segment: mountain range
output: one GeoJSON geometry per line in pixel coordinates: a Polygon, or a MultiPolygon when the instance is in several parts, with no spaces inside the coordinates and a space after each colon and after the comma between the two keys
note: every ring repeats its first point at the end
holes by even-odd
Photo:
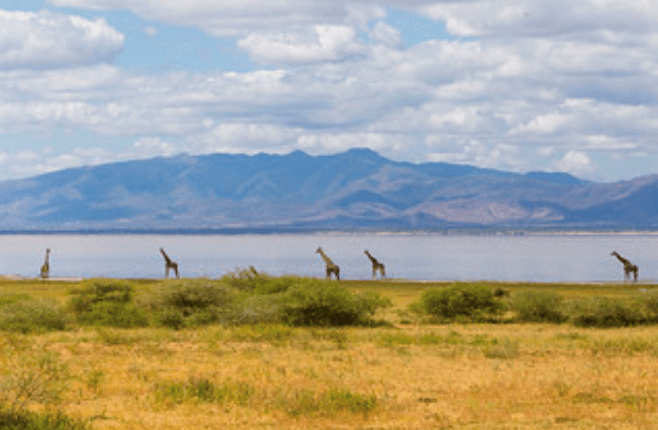
{"type": "Polygon", "coordinates": [[[160,230],[165,231],[315,229],[387,229],[404,230],[467,227],[531,228],[538,227],[603,228],[658,227],[658,174],[612,183],[599,183],[583,180],[565,173],[532,172],[523,174],[445,163],[412,163],[392,161],[369,149],[353,149],[336,155],[314,156],[298,151],[285,155],[244,155],[216,154],[197,156],[183,155],[68,169],[25,179],[0,182],[0,231],[53,231],[160,230]]]}

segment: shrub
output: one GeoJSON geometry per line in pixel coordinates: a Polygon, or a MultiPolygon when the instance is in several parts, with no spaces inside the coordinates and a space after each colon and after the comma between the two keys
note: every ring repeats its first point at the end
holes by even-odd
{"type": "Polygon", "coordinates": [[[281,304],[282,296],[279,294],[269,294],[265,295],[256,295],[248,297],[236,305],[229,321],[234,324],[252,324],[275,323],[281,321],[281,304]]]}
{"type": "Polygon", "coordinates": [[[442,319],[453,319],[458,317],[481,318],[487,314],[496,314],[500,309],[500,305],[494,298],[492,291],[487,286],[475,284],[458,284],[451,287],[443,288],[431,288],[425,291],[421,296],[420,307],[423,311],[432,316],[442,319]]]}
{"type": "Polygon", "coordinates": [[[517,313],[517,317],[520,321],[531,322],[543,322],[560,323],[565,321],[569,318],[562,312],[562,297],[555,293],[543,291],[527,291],[514,294],[512,302],[512,309],[517,313]]]}
{"type": "Polygon", "coordinates": [[[101,279],[84,282],[79,288],[69,291],[73,296],[68,304],[74,312],[78,314],[90,311],[94,304],[101,302],[127,303],[131,301],[133,289],[132,285],[124,281],[111,279],[106,280],[101,279]]]}
{"type": "Polygon", "coordinates": [[[293,285],[299,282],[300,278],[295,276],[289,276],[275,277],[262,273],[258,272],[251,266],[247,269],[237,269],[222,277],[222,283],[238,290],[259,294],[270,294],[284,292],[293,285]]]}
{"type": "Polygon", "coordinates": [[[292,287],[283,295],[281,303],[282,322],[295,326],[340,326],[362,324],[368,323],[376,310],[381,307],[389,305],[390,301],[375,294],[361,295],[353,295],[344,287],[337,283],[312,279],[300,279],[298,283],[292,287]]]}
{"type": "Polygon", "coordinates": [[[184,326],[196,326],[229,320],[236,300],[236,295],[230,288],[220,282],[212,281],[205,279],[189,279],[162,283],[160,291],[149,305],[157,312],[157,319],[160,324],[178,329],[184,326]]]}
{"type": "Polygon", "coordinates": [[[63,330],[66,328],[66,317],[61,307],[56,301],[47,299],[41,299],[39,300],[26,300],[7,305],[0,308],[0,326],[3,330],[15,332],[26,333],[36,332],[39,333],[50,331],[63,330]]]}
{"type": "Polygon", "coordinates": [[[644,311],[646,319],[648,323],[658,323],[658,292],[654,291],[644,291],[638,300],[638,304],[644,311]]]}
{"type": "Polygon", "coordinates": [[[145,311],[132,303],[133,286],[125,281],[115,280],[94,280],[84,284],[79,288],[71,291],[72,297],[69,303],[70,308],[76,316],[79,323],[89,325],[110,326],[124,328],[148,326],[149,321],[145,311]]]}
{"type": "Polygon", "coordinates": [[[8,411],[0,409],[0,428],[4,429],[19,430],[91,430],[91,425],[84,421],[68,417],[61,413],[42,412],[38,413],[29,411],[8,411]]]}
{"type": "Polygon", "coordinates": [[[573,321],[574,325],[581,327],[597,327],[602,328],[623,327],[635,325],[645,322],[643,316],[640,310],[630,305],[619,300],[602,297],[579,301],[574,305],[574,317],[573,321]]]}
{"type": "Polygon", "coordinates": [[[78,322],[85,325],[90,325],[114,327],[121,328],[144,327],[149,325],[149,320],[144,310],[130,303],[102,302],[98,302],[93,305],[90,311],[81,313],[78,317],[78,322]]]}

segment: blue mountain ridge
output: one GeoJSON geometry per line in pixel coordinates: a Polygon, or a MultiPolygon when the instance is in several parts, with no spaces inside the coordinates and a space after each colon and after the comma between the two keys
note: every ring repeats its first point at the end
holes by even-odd
{"type": "Polygon", "coordinates": [[[658,225],[658,175],[607,184],[589,182],[565,173],[533,172],[523,174],[448,163],[414,163],[392,161],[369,149],[352,149],[339,154],[314,156],[298,151],[283,155],[262,154],[250,155],[216,154],[193,156],[184,154],[168,158],[155,158],[68,169],[25,179],[0,182],[0,231],[42,230],[181,229],[349,228],[426,229],[460,226],[528,227],[535,226],[580,226],[603,227],[658,225]]]}

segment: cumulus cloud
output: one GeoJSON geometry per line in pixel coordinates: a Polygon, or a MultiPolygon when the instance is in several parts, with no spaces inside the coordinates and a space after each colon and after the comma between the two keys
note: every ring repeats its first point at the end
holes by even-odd
{"type": "Polygon", "coordinates": [[[357,34],[354,29],[346,26],[332,26],[322,25],[313,27],[313,31],[305,34],[297,33],[280,33],[252,34],[238,41],[238,46],[246,50],[256,62],[268,64],[300,64],[327,61],[341,60],[364,52],[364,48],[357,38],[357,34]]]}
{"type": "Polygon", "coordinates": [[[269,0],[251,0],[247,2],[237,2],[230,0],[207,1],[203,0],[188,0],[183,2],[176,0],[47,0],[54,6],[82,8],[96,10],[108,10],[125,9],[147,19],[185,26],[195,26],[214,36],[227,36],[242,35],[253,32],[266,32],[295,31],[311,28],[317,25],[344,25],[362,27],[372,20],[385,17],[385,9],[375,1],[347,1],[283,0],[274,2],[269,0]]]}
{"type": "Polygon", "coordinates": [[[595,166],[588,154],[582,151],[570,150],[565,153],[561,160],[554,164],[557,170],[570,173],[579,176],[589,176],[594,172],[595,166]]]}
{"type": "Polygon", "coordinates": [[[98,147],[76,148],[66,151],[60,151],[53,148],[47,147],[37,151],[33,150],[5,151],[0,152],[0,165],[3,170],[3,179],[18,178],[37,175],[70,168],[99,165],[107,163],[150,158],[161,156],[168,157],[181,153],[177,145],[155,137],[146,137],[138,140],[128,147],[116,150],[98,147]]]}
{"type": "Polygon", "coordinates": [[[0,69],[45,69],[87,65],[111,61],[122,50],[124,37],[105,22],[102,18],[91,20],[72,15],[66,15],[45,10],[37,12],[4,11],[0,10],[0,69]]]}
{"type": "MultiPolygon", "coordinates": [[[[178,151],[166,142],[183,140],[181,150],[196,152],[282,152],[301,148],[313,153],[331,152],[365,145],[399,159],[447,161],[520,171],[557,169],[591,177],[614,170],[601,168],[603,160],[626,152],[656,154],[653,138],[658,130],[658,48],[658,10],[646,2],[539,0],[462,1],[444,0],[349,0],[333,2],[311,0],[253,1],[248,2],[148,0],[49,0],[51,5],[98,9],[124,9],[150,20],[197,27],[214,36],[232,35],[255,62],[268,65],[267,69],[248,72],[176,72],[145,76],[106,65],[42,71],[24,70],[0,71],[0,130],[40,132],[83,128],[99,134],[130,137],[143,143],[130,154],[178,151]],[[392,27],[386,7],[410,10],[445,24],[453,38],[428,40],[403,48],[399,29],[392,27]]],[[[171,56],[187,57],[196,48],[198,41],[189,39],[171,56]]],[[[134,31],[129,21],[121,25],[134,31]]],[[[407,25],[413,14],[405,15],[407,25]]]]}

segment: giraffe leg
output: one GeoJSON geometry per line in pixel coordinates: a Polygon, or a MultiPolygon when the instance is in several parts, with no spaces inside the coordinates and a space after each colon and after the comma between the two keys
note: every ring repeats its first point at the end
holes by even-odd
{"type": "Polygon", "coordinates": [[[385,272],[385,267],[383,264],[381,267],[381,277],[384,278],[386,277],[385,272]]]}

